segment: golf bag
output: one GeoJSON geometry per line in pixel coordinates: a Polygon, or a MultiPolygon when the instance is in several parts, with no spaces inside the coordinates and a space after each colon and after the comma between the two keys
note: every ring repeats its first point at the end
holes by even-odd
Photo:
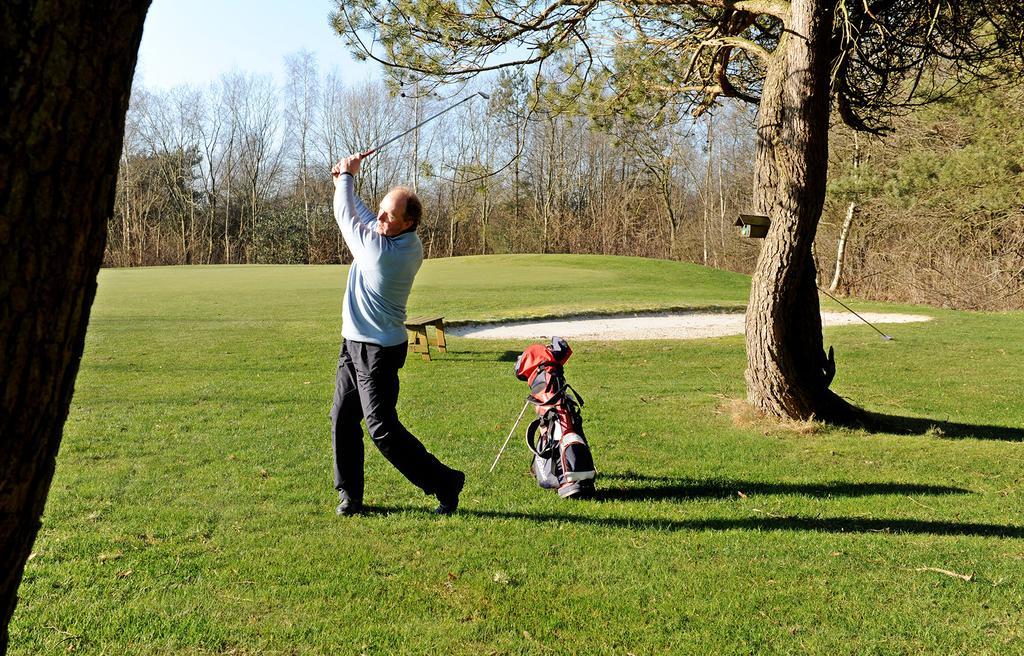
{"type": "Polygon", "coordinates": [[[589,446],[585,438],[580,410],[585,402],[565,380],[563,366],[573,352],[564,339],[554,337],[550,346],[535,344],[528,347],[518,358],[515,367],[515,377],[528,382],[531,392],[527,400],[534,404],[537,417],[529,426],[526,441],[533,455],[531,470],[542,488],[557,489],[560,497],[587,497],[594,493],[595,468],[589,446]]]}

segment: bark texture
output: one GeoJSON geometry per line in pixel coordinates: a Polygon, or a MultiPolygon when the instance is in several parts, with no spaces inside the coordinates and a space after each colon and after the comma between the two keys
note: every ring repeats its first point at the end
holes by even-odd
{"type": "Polygon", "coordinates": [[[828,159],[829,75],[833,2],[826,0],[793,0],[786,32],[769,65],[759,111],[754,196],[757,211],[771,217],[771,225],[756,266],[746,318],[748,401],[769,416],[803,419],[847,420],[855,410],[827,388],[835,369],[824,352],[812,246],[824,202],[828,159]]]}
{"type": "Polygon", "coordinates": [[[124,121],[148,0],[133,0],[107,5],[79,1],[9,0],[0,4],[0,186],[0,455],[0,655],[7,652],[8,630],[27,557],[38,532],[78,368],[106,238],[106,223],[112,212],[124,121]]]}

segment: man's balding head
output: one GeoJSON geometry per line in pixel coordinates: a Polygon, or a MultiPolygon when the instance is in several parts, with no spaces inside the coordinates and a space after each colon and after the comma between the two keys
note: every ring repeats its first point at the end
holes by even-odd
{"type": "Polygon", "coordinates": [[[417,196],[413,190],[407,187],[400,186],[391,189],[381,201],[377,217],[377,232],[388,237],[394,237],[406,232],[415,231],[422,216],[422,206],[417,196]]]}
{"type": "Polygon", "coordinates": [[[416,230],[422,217],[422,205],[416,193],[410,188],[406,186],[396,186],[389,192],[397,194],[398,198],[404,201],[402,204],[402,217],[411,223],[411,229],[416,230]]]}

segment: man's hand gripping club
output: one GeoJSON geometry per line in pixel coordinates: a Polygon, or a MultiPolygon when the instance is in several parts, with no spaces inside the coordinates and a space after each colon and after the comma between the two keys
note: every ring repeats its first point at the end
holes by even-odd
{"type": "Polygon", "coordinates": [[[374,152],[371,150],[360,153],[351,155],[342,159],[332,167],[331,171],[333,180],[337,187],[342,173],[348,173],[353,176],[357,174],[360,168],[362,160],[370,156],[374,152]]]}

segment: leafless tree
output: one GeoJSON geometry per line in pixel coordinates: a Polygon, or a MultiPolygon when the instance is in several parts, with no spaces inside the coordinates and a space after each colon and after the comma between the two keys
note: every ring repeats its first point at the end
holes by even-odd
{"type": "Polygon", "coordinates": [[[259,262],[260,236],[260,212],[263,202],[278,180],[282,162],[281,144],[278,138],[279,120],[278,95],[271,79],[267,77],[249,75],[242,78],[240,111],[238,115],[239,129],[238,171],[246,186],[250,215],[248,248],[246,258],[247,262],[259,262]]]}
{"type": "Polygon", "coordinates": [[[294,174],[302,203],[306,235],[306,262],[311,260],[310,244],[315,240],[315,224],[311,219],[311,183],[310,158],[319,98],[319,80],[315,56],[310,51],[302,51],[286,57],[287,80],[285,91],[286,117],[286,143],[290,148],[294,174]]]}
{"type": "Polygon", "coordinates": [[[143,139],[149,150],[148,155],[159,163],[158,169],[172,203],[168,217],[177,217],[180,259],[185,264],[192,264],[196,245],[196,227],[197,209],[196,186],[197,168],[199,164],[199,137],[201,129],[201,94],[197,89],[189,87],[178,87],[163,95],[150,95],[143,114],[143,139]]]}

